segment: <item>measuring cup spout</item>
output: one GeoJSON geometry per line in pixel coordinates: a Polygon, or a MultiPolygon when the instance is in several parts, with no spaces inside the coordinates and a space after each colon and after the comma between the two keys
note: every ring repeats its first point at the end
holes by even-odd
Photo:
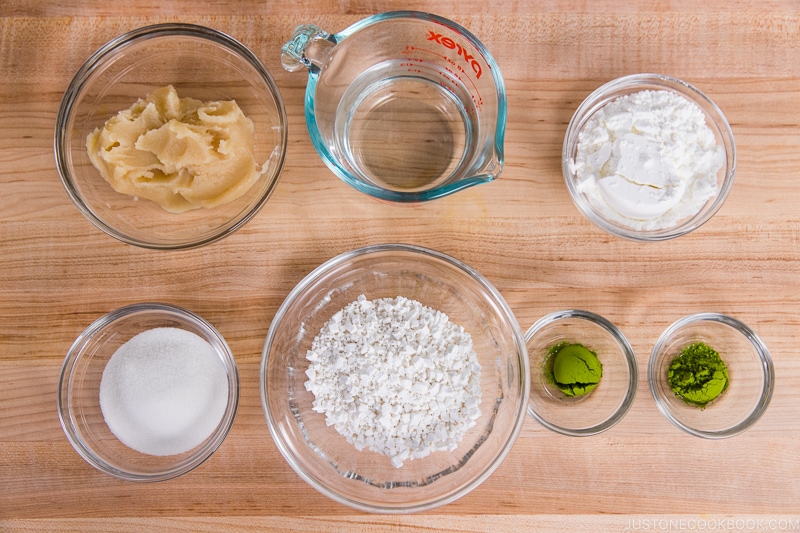
{"type": "Polygon", "coordinates": [[[482,169],[482,173],[486,175],[490,180],[499,177],[504,167],[504,146],[505,124],[505,117],[496,124],[495,136],[495,141],[491,151],[487,155],[485,163],[482,169]]]}
{"type": "Polygon", "coordinates": [[[282,46],[281,60],[283,68],[288,71],[293,72],[305,67],[311,70],[319,70],[327,61],[331,50],[336,43],[330,34],[311,24],[304,24],[296,27],[292,38],[282,46]]]}

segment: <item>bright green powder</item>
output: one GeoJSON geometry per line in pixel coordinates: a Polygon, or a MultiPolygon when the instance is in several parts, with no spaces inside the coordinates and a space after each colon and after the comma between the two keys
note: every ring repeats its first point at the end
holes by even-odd
{"type": "Polygon", "coordinates": [[[549,352],[552,363],[551,374],[552,381],[566,396],[573,397],[586,395],[596,388],[602,376],[602,365],[595,353],[580,344],[563,342],[550,348],[549,352]]]}
{"type": "Polygon", "coordinates": [[[718,352],[703,342],[697,342],[682,349],[679,355],[670,364],[667,375],[669,384],[674,393],[688,403],[704,408],[709,403],[721,395],[728,387],[729,379],[727,367],[720,357],[718,352]]]}

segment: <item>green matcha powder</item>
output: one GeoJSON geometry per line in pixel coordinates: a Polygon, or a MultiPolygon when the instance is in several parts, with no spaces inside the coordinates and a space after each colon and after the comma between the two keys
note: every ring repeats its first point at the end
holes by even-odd
{"type": "Polygon", "coordinates": [[[727,367],[720,357],[718,352],[703,342],[697,342],[682,349],[680,353],[670,364],[667,374],[668,382],[674,393],[688,403],[703,408],[722,394],[728,388],[729,380],[727,367]]]}
{"type": "Polygon", "coordinates": [[[596,388],[602,376],[602,366],[596,354],[582,345],[577,343],[562,342],[550,348],[548,352],[550,356],[547,360],[549,364],[548,376],[551,382],[568,397],[585,396],[596,388]]]}

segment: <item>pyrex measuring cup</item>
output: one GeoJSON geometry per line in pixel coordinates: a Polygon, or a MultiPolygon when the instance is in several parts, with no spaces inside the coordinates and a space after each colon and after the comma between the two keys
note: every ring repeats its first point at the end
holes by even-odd
{"type": "Polygon", "coordinates": [[[418,202],[438,198],[470,186],[494,180],[503,168],[503,144],[506,116],[506,100],[504,83],[496,63],[486,49],[470,32],[453,22],[427,13],[403,11],[374,15],[332,36],[314,25],[300,25],[282,49],[282,62],[285,69],[293,72],[307,66],[309,73],[305,102],[306,121],[313,144],[328,167],[340,178],[360,191],[381,199],[399,202],[418,202]]]}

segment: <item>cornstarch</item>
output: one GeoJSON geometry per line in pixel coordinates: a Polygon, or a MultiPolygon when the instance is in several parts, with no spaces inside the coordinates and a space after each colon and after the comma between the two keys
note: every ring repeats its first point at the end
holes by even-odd
{"type": "Polygon", "coordinates": [[[700,211],[708,200],[718,195],[717,176],[725,161],[724,150],[707,124],[704,113],[699,106],[679,94],[664,90],[644,90],[612,100],[595,113],[580,131],[575,160],[570,164],[577,179],[577,190],[587,195],[593,206],[607,218],[637,230],[653,230],[669,228],[700,211]]]}

